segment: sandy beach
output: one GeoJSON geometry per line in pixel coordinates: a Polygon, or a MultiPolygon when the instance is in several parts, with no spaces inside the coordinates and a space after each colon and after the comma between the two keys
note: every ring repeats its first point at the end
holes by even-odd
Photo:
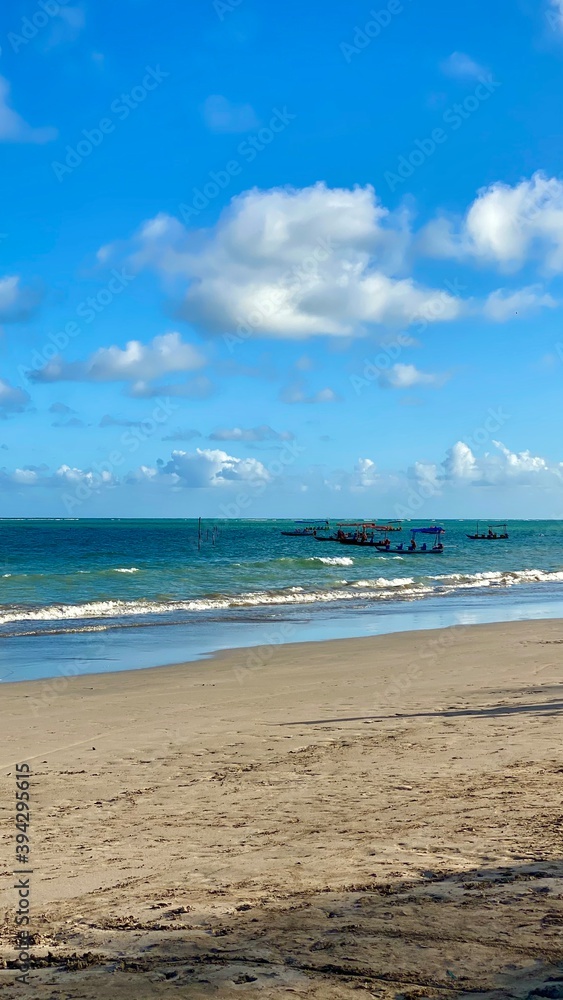
{"type": "Polygon", "coordinates": [[[2,831],[0,996],[132,1000],[166,997],[305,997],[318,998],[458,996],[562,997],[563,691],[561,680],[563,621],[535,621],[233,651],[207,661],[148,670],[2,685],[2,831]],[[33,957],[28,986],[15,982],[15,763],[30,763],[30,926],[33,957]]]}

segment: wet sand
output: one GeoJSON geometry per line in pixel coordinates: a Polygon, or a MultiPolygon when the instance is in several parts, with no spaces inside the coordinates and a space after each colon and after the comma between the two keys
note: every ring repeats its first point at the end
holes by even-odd
{"type": "Polygon", "coordinates": [[[2,685],[1,732],[2,863],[0,873],[1,955],[0,998],[25,997],[143,1000],[147,998],[305,997],[322,998],[457,996],[526,997],[563,997],[563,682],[563,621],[535,621],[231,651],[209,661],[141,671],[2,685]],[[32,967],[28,986],[15,982],[15,762],[32,766],[30,831],[32,967]]]}

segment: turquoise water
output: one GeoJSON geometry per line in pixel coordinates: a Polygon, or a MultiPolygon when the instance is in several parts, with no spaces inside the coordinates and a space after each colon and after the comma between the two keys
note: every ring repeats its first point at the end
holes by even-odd
{"type": "MultiPolygon", "coordinates": [[[[0,571],[0,632],[3,664],[17,663],[27,676],[37,676],[40,664],[58,657],[89,660],[85,639],[112,635],[102,650],[125,648],[136,648],[140,665],[146,666],[146,651],[154,648],[157,628],[161,652],[157,662],[168,662],[175,657],[161,653],[165,642],[193,655],[226,645],[241,644],[237,636],[256,632],[256,642],[267,641],[263,630],[282,620],[310,630],[316,639],[331,634],[358,634],[392,617],[395,628],[430,609],[434,616],[455,607],[458,614],[470,614],[479,607],[480,620],[491,620],[492,609],[504,608],[503,617],[526,617],[526,607],[553,606],[563,594],[563,522],[521,521],[508,523],[508,541],[469,541],[465,534],[475,531],[475,522],[445,521],[445,552],[439,556],[384,555],[372,550],[283,536],[291,521],[244,521],[202,522],[202,547],[198,548],[198,522],[190,520],[6,520],[1,522],[0,571]]],[[[411,521],[392,539],[407,543],[411,521]]],[[[117,669],[124,661],[124,652],[116,656],[110,669],[117,669]]],[[[302,637],[295,630],[286,641],[302,637]]]]}

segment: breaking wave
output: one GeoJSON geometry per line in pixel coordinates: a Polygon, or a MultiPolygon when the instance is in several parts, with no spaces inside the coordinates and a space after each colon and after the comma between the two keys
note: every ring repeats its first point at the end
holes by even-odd
{"type": "MultiPolygon", "coordinates": [[[[336,586],[312,587],[295,586],[278,589],[254,590],[236,594],[213,594],[196,598],[176,599],[94,600],[77,604],[61,603],[42,606],[16,605],[4,605],[0,613],[0,626],[26,622],[49,623],[75,623],[68,631],[92,630],[92,621],[103,619],[125,624],[124,620],[144,617],[173,615],[178,612],[199,613],[241,608],[257,608],[269,606],[300,605],[347,601],[376,602],[381,601],[416,600],[430,595],[437,596],[450,594],[461,590],[509,587],[521,584],[548,583],[563,583],[563,571],[543,571],[534,568],[517,571],[482,572],[471,574],[457,573],[423,577],[417,580],[411,577],[361,579],[353,581],[340,580],[336,586]]],[[[312,557],[327,565],[348,566],[353,564],[353,559],[346,557],[312,557]]],[[[135,567],[118,569],[114,572],[132,573],[137,571],[135,567]]]]}

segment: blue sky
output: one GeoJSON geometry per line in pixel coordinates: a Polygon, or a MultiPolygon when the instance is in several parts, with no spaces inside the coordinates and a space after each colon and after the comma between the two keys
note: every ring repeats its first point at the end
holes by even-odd
{"type": "Polygon", "coordinates": [[[470,12],[439,0],[424,5],[408,0],[270,5],[263,0],[211,0],[189,6],[178,2],[17,0],[0,13],[0,155],[3,167],[0,230],[0,446],[0,515],[7,516],[446,516],[563,517],[563,456],[559,431],[563,372],[563,190],[560,131],[563,109],[563,2],[475,1],[470,12]]]}

